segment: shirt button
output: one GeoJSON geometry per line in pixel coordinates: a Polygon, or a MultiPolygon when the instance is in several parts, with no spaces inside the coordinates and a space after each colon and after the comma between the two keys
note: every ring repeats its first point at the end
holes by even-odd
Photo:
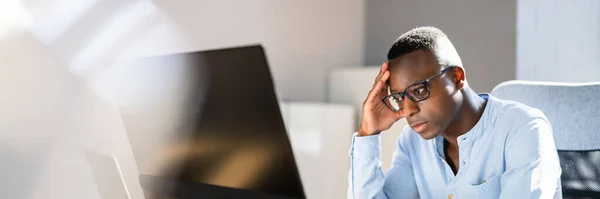
{"type": "Polygon", "coordinates": [[[452,194],[448,194],[448,199],[452,199],[452,194]]]}

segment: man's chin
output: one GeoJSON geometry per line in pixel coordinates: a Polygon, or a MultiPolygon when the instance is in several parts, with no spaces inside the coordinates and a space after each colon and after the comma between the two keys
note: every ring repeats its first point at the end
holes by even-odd
{"type": "Polygon", "coordinates": [[[430,140],[438,136],[439,134],[434,131],[424,131],[426,132],[418,133],[422,138],[426,140],[430,140]]]}

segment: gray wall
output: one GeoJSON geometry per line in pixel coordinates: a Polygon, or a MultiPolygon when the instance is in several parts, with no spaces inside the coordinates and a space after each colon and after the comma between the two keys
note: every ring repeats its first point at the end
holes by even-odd
{"type": "Polygon", "coordinates": [[[366,44],[365,59],[367,65],[378,65],[386,59],[387,51],[395,39],[403,33],[417,26],[431,25],[439,28],[448,35],[460,54],[466,71],[470,86],[478,92],[489,92],[494,86],[503,81],[515,79],[516,61],[516,0],[500,1],[484,0],[480,1],[468,0],[443,1],[439,0],[404,0],[400,1],[388,0],[368,0],[366,4],[366,44]]]}
{"type": "Polygon", "coordinates": [[[563,1],[559,0],[540,1],[526,0],[518,0],[517,63],[517,79],[524,80],[570,82],[600,81],[600,1],[586,0],[563,1]]]}
{"type": "Polygon", "coordinates": [[[253,43],[260,43],[264,45],[274,78],[277,91],[283,100],[290,101],[325,101],[327,76],[329,70],[334,68],[361,65],[364,61],[364,0],[314,0],[292,1],[271,0],[249,1],[225,0],[205,0],[201,1],[191,0],[176,1],[166,0],[156,0],[156,4],[162,12],[174,21],[183,34],[187,35],[189,39],[183,45],[184,49],[194,50],[211,49],[253,43]]]}

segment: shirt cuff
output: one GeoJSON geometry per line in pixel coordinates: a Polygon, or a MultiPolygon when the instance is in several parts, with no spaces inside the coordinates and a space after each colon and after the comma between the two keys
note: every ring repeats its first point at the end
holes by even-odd
{"type": "Polygon", "coordinates": [[[358,136],[358,133],[354,133],[352,139],[352,145],[350,151],[350,156],[355,157],[372,158],[370,159],[380,158],[381,154],[381,134],[377,134],[368,136],[358,136]]]}

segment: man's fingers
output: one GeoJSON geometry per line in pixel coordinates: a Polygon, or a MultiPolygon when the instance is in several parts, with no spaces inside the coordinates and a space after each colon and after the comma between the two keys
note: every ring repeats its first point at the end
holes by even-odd
{"type": "Polygon", "coordinates": [[[378,110],[382,108],[387,108],[385,104],[383,103],[378,103],[375,105],[375,109],[378,110]]]}
{"type": "Polygon", "coordinates": [[[391,73],[387,70],[388,66],[388,63],[386,62],[382,64],[382,66],[380,72],[377,77],[374,83],[373,87],[369,93],[366,100],[365,101],[364,105],[370,104],[376,101],[381,100],[379,99],[374,99],[378,96],[387,94],[387,88],[386,83],[389,78],[390,74],[391,73]]]}
{"type": "Polygon", "coordinates": [[[367,97],[366,102],[367,103],[373,102],[376,97],[379,93],[381,89],[382,86],[380,81],[379,81],[375,83],[375,85],[369,93],[367,97]]]}
{"type": "Polygon", "coordinates": [[[388,62],[384,62],[382,65],[382,69],[383,71],[387,71],[389,66],[389,63],[388,62]]]}
{"type": "Polygon", "coordinates": [[[375,100],[379,100],[380,99],[375,99],[380,93],[384,91],[386,83],[385,83],[389,77],[389,71],[385,71],[383,74],[382,78],[378,81],[377,81],[372,89],[369,93],[368,98],[367,96],[367,101],[371,102],[371,101],[375,100]]]}
{"type": "Polygon", "coordinates": [[[384,62],[380,68],[380,70],[378,74],[375,79],[374,84],[374,86],[376,82],[380,80],[378,79],[381,79],[382,76],[385,72],[386,70],[387,72],[388,64],[387,62],[384,62]]]}
{"type": "Polygon", "coordinates": [[[381,81],[385,83],[389,78],[390,76],[390,72],[386,70],[381,78],[381,81]]]}
{"type": "Polygon", "coordinates": [[[387,95],[388,89],[387,89],[388,87],[387,82],[390,76],[390,72],[389,71],[385,71],[379,82],[381,82],[385,85],[381,88],[382,89],[377,92],[382,93],[384,94],[382,95],[387,95]]]}

